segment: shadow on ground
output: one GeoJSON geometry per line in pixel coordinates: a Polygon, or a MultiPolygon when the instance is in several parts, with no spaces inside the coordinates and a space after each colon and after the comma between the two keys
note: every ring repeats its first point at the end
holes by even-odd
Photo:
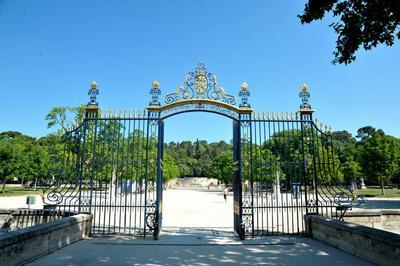
{"type": "Polygon", "coordinates": [[[267,237],[248,239],[244,241],[240,241],[229,228],[171,228],[164,228],[160,240],[142,239],[123,237],[95,238],[78,242],[32,262],[30,265],[142,265],[318,265],[368,265],[367,262],[329,246],[311,239],[302,237],[267,237]]]}

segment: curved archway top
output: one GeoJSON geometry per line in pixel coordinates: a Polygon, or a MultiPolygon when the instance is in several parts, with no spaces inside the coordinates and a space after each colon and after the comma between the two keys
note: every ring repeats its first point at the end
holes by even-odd
{"type": "Polygon", "coordinates": [[[250,95],[246,83],[243,83],[239,92],[240,102],[238,106],[236,97],[225,92],[223,88],[218,85],[216,76],[207,70],[205,64],[199,63],[195,69],[195,70],[187,73],[184,80],[184,85],[179,86],[173,93],[170,93],[165,96],[163,105],[160,101],[161,90],[159,88],[159,83],[154,80],[150,94],[152,98],[150,104],[146,107],[149,111],[158,112],[163,116],[170,116],[176,113],[181,113],[187,111],[205,111],[219,113],[230,117],[235,118],[241,114],[248,114],[252,112],[248,99],[250,95]]]}

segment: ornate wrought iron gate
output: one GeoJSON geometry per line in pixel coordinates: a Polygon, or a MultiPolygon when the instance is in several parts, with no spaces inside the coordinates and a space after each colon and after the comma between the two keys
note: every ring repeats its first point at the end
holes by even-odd
{"type": "Polygon", "coordinates": [[[85,119],[80,125],[64,134],[63,160],[60,164],[59,170],[55,173],[52,184],[45,191],[46,197],[44,202],[50,206],[55,206],[74,212],[89,212],[93,214],[92,234],[131,234],[146,235],[149,230],[158,231],[158,213],[160,200],[157,190],[159,183],[157,176],[160,172],[160,162],[161,158],[159,140],[162,123],[148,112],[122,113],[112,113],[107,116],[102,116],[96,102],[91,102],[88,106],[85,119]]]}
{"type": "Polygon", "coordinates": [[[154,239],[158,239],[162,226],[162,205],[164,122],[168,117],[187,112],[211,112],[230,118],[233,122],[233,159],[232,182],[234,197],[233,215],[235,231],[242,240],[247,235],[300,234],[305,231],[303,215],[312,213],[340,217],[350,199],[346,189],[339,184],[341,180],[337,156],[334,152],[330,131],[326,127],[323,131],[312,118],[313,111],[308,102],[310,95],[305,84],[300,91],[302,105],[297,113],[255,113],[248,101],[250,94],[244,82],[239,93],[240,103],[236,107],[236,98],[226,93],[217,83],[215,75],[207,71],[205,64],[199,64],[195,70],[186,75],[184,84],[173,93],[166,95],[164,106],[159,99],[161,93],[158,82],[154,82],[150,92],[152,100],[144,112],[101,112],[96,99],[99,91],[95,82],[89,91],[90,101],[87,105],[85,119],[77,127],[65,132],[62,143],[56,148],[63,149],[64,155],[51,184],[45,191],[45,203],[50,207],[55,207],[74,212],[89,212],[93,214],[92,234],[129,234],[140,235],[153,234],[154,239]]]}

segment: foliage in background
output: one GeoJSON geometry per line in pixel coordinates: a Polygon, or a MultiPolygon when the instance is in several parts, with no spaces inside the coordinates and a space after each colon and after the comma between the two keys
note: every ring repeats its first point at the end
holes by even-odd
{"type": "MultiPolygon", "coordinates": [[[[66,133],[60,129],[53,133],[37,139],[12,131],[0,133],[0,180],[4,187],[7,182],[16,181],[26,185],[35,184],[50,184],[56,180],[72,184],[78,179],[77,170],[90,179],[91,173],[96,173],[97,179],[106,186],[112,180],[142,180],[146,177],[145,166],[148,155],[148,177],[150,181],[156,181],[157,143],[156,137],[150,136],[148,144],[143,129],[125,133],[130,126],[126,121],[110,120],[96,127],[93,121],[83,125],[77,130],[66,133]],[[96,139],[96,150],[91,150],[94,139],[96,139]],[[86,144],[83,145],[83,132],[86,132],[86,144]],[[82,153],[85,157],[82,162],[79,158],[82,153]]],[[[400,183],[400,140],[370,126],[359,128],[356,138],[346,131],[333,132],[332,138],[309,128],[302,130],[286,130],[272,135],[263,143],[251,146],[243,142],[242,162],[243,180],[249,180],[252,166],[254,181],[265,181],[269,184],[276,182],[285,182],[289,188],[293,182],[300,182],[299,177],[307,174],[311,181],[314,174],[318,177],[317,182],[327,184],[337,180],[347,183],[358,181],[363,177],[367,185],[379,185],[383,188],[385,184],[400,183]],[[341,165],[339,169],[330,168],[332,164],[341,165]],[[326,165],[326,158],[334,159],[326,165]],[[249,162],[252,156],[253,165],[249,162]],[[315,151],[316,157],[311,156],[315,151]],[[303,165],[303,155],[305,160],[303,165]]],[[[181,177],[206,177],[217,178],[220,182],[228,183],[232,182],[233,165],[232,145],[223,141],[211,143],[201,139],[194,142],[186,141],[164,144],[163,172],[165,181],[181,177]]],[[[53,108],[47,117],[50,127],[59,124],[59,129],[64,127],[68,111],[74,110],[77,122],[83,114],[82,107],[76,108],[53,108]]]]}

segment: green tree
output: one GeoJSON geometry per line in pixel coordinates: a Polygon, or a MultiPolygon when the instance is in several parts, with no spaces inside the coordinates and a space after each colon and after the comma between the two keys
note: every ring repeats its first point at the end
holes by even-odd
{"type": "Polygon", "coordinates": [[[163,174],[164,182],[165,182],[178,177],[179,175],[179,169],[175,162],[174,158],[170,155],[166,155],[164,156],[163,165],[163,174]]]}
{"type": "MultiPolygon", "coordinates": [[[[360,177],[361,173],[361,167],[358,160],[359,154],[359,150],[356,145],[356,140],[349,132],[345,131],[337,131],[332,133],[332,138],[334,142],[335,151],[339,153],[340,169],[343,174],[345,179],[349,182],[356,181],[357,177],[360,177]]],[[[368,129],[362,129],[358,131],[358,136],[364,135],[371,131],[368,129]]]]}
{"type": "Polygon", "coordinates": [[[5,190],[5,186],[8,180],[15,176],[15,172],[16,168],[15,161],[18,155],[17,154],[15,147],[13,147],[13,145],[9,143],[4,141],[0,141],[0,177],[2,185],[2,192],[3,194],[5,190]]]}
{"type": "Polygon", "coordinates": [[[320,20],[328,13],[332,13],[334,17],[340,18],[330,25],[338,35],[336,43],[336,49],[334,52],[334,58],[333,63],[346,64],[353,62],[356,58],[355,53],[361,46],[366,50],[370,50],[380,44],[384,44],[391,47],[394,43],[395,37],[400,38],[400,32],[399,28],[400,22],[400,2],[396,0],[309,0],[305,6],[304,13],[299,16],[301,23],[310,23],[316,20],[320,20]]]}
{"type": "Polygon", "coordinates": [[[24,135],[19,132],[8,131],[0,133],[0,142],[7,143],[13,147],[13,152],[14,156],[12,161],[9,166],[12,167],[12,174],[14,178],[16,178],[23,184],[27,181],[36,181],[40,178],[46,176],[47,172],[47,155],[45,151],[34,138],[24,135]]]}
{"type": "Polygon", "coordinates": [[[74,107],[67,107],[63,106],[59,107],[53,107],[50,111],[46,116],[45,119],[48,123],[48,128],[59,127],[65,131],[66,131],[67,124],[73,124],[71,123],[77,124],[84,119],[85,113],[85,105],[80,105],[82,106],[74,107]]]}
{"type": "Polygon", "coordinates": [[[374,127],[370,126],[366,126],[357,130],[357,134],[356,137],[361,139],[361,141],[362,141],[370,137],[374,132],[375,134],[376,130],[374,127]]]}
{"type": "Polygon", "coordinates": [[[380,130],[376,131],[370,137],[364,140],[362,144],[361,161],[360,161],[363,173],[369,181],[375,181],[380,183],[383,196],[385,192],[384,187],[385,183],[392,178],[398,173],[400,150],[399,141],[394,137],[386,135],[380,130]]]}
{"type": "Polygon", "coordinates": [[[233,156],[232,151],[228,150],[230,151],[224,151],[220,153],[215,157],[211,166],[211,176],[226,184],[228,184],[232,181],[233,175],[233,156]]]}

